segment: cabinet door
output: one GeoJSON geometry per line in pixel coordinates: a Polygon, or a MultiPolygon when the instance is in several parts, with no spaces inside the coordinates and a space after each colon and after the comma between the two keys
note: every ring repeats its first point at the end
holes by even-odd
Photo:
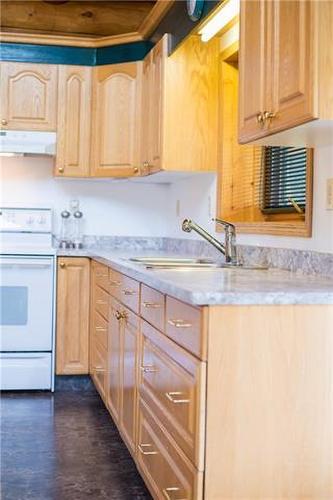
{"type": "Polygon", "coordinates": [[[164,87],[163,83],[164,73],[164,58],[166,54],[166,41],[163,37],[151,52],[151,87],[150,94],[152,102],[150,111],[151,115],[151,131],[149,149],[149,166],[155,170],[161,170],[162,154],[162,128],[163,118],[162,114],[163,108],[163,95],[164,87]]]}
{"type": "Polygon", "coordinates": [[[273,4],[273,44],[272,48],[273,66],[273,106],[267,109],[276,115],[267,122],[266,126],[270,133],[292,127],[313,119],[315,117],[313,107],[314,103],[313,92],[314,79],[313,38],[313,2],[309,0],[302,1],[298,0],[280,1],[275,0],[273,4]]]}
{"type": "Polygon", "coordinates": [[[239,88],[239,142],[244,143],[267,134],[262,123],[258,123],[258,118],[265,109],[269,109],[271,100],[270,81],[271,70],[269,57],[269,51],[267,35],[270,29],[270,3],[265,0],[241,0],[240,23],[240,43],[239,66],[239,77],[240,81],[239,88]]]}
{"type": "Polygon", "coordinates": [[[129,447],[134,453],[135,449],[136,406],[137,400],[137,357],[138,349],[139,327],[139,317],[128,310],[124,310],[124,318],[122,321],[122,392],[121,405],[121,429],[129,447]]]}
{"type": "Polygon", "coordinates": [[[122,328],[119,315],[121,308],[120,304],[112,298],[110,302],[109,331],[108,352],[108,366],[107,401],[109,407],[115,421],[118,422],[120,417],[121,391],[121,328],[122,328]]]}
{"type": "Polygon", "coordinates": [[[1,62],[1,127],[4,129],[54,131],[56,130],[57,91],[57,65],[3,62],[1,62]]]}
{"type": "Polygon", "coordinates": [[[137,139],[138,129],[138,115],[140,110],[139,85],[140,71],[138,70],[140,63],[132,63],[101,66],[93,69],[93,128],[92,161],[92,175],[99,177],[125,177],[134,175],[138,173],[138,143],[137,139]]]}
{"type": "Polygon", "coordinates": [[[92,70],[90,67],[70,66],[59,66],[58,105],[58,117],[57,150],[55,175],[74,177],[83,177],[89,175],[90,136],[91,122],[91,76],[92,70]]]}
{"type": "Polygon", "coordinates": [[[152,103],[153,103],[151,95],[152,83],[152,75],[151,54],[150,52],[143,61],[142,70],[142,92],[141,115],[141,127],[140,152],[141,168],[149,168],[149,163],[151,160],[152,122],[152,103]]]}
{"type": "Polygon", "coordinates": [[[56,374],[84,374],[88,373],[89,329],[89,278],[90,270],[88,258],[67,258],[59,258],[58,263],[57,300],[57,318],[56,341],[56,374]]]}

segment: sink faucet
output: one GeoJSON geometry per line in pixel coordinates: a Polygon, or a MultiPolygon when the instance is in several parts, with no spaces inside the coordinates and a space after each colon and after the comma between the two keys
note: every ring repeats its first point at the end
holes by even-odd
{"type": "Polygon", "coordinates": [[[237,259],[236,244],[236,229],[234,225],[221,219],[215,218],[211,220],[223,226],[225,231],[225,245],[219,241],[200,226],[190,219],[185,219],[182,224],[182,230],[186,232],[190,232],[193,230],[196,232],[223,254],[225,257],[226,262],[234,265],[238,265],[237,259]]]}

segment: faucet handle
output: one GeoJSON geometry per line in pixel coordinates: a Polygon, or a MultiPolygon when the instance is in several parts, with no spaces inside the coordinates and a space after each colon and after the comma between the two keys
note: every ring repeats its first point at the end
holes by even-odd
{"type": "Polygon", "coordinates": [[[218,218],[212,218],[212,222],[213,221],[223,226],[224,226],[225,229],[231,229],[234,233],[236,230],[235,225],[231,223],[218,218]]]}

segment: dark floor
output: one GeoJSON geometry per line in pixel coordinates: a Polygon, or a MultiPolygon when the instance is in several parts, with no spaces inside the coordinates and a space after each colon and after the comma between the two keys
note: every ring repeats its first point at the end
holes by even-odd
{"type": "Polygon", "coordinates": [[[1,486],[0,499],[5,500],[83,500],[88,499],[99,500],[103,499],[114,500],[151,499],[128,452],[99,396],[94,389],[77,390],[61,388],[53,394],[46,392],[6,392],[1,395],[1,486]]]}

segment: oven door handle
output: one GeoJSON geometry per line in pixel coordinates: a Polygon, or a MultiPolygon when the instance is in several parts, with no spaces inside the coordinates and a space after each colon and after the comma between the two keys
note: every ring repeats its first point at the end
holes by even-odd
{"type": "Polygon", "coordinates": [[[42,259],[24,259],[4,258],[0,258],[0,268],[20,268],[33,269],[48,268],[52,267],[52,258],[42,259]]]}

